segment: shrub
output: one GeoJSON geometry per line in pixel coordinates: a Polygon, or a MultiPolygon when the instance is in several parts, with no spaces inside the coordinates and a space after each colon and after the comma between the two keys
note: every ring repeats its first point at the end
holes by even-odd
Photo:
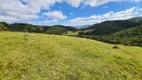
{"type": "Polygon", "coordinates": [[[35,32],[39,33],[43,33],[44,32],[43,28],[39,27],[36,27],[35,30],[35,32]]]}
{"type": "Polygon", "coordinates": [[[7,26],[6,28],[3,24],[0,24],[0,31],[4,31],[7,30],[7,26]]]}
{"type": "Polygon", "coordinates": [[[113,49],[119,49],[119,47],[117,46],[113,46],[113,49]]]}

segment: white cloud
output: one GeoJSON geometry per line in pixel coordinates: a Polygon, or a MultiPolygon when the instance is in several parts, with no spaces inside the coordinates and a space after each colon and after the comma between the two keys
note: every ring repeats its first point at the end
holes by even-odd
{"type": "MultiPolygon", "coordinates": [[[[86,5],[93,7],[99,6],[110,2],[120,2],[124,1],[131,2],[138,2],[142,1],[142,0],[0,0],[0,21],[14,22],[17,21],[29,20],[38,19],[39,17],[38,13],[41,13],[41,10],[49,10],[51,6],[54,6],[56,2],[57,3],[61,3],[65,2],[72,6],[72,7],[76,7],[76,8],[80,6],[82,3],[84,6],[88,6],[86,5]]],[[[50,13],[50,17],[57,19],[64,19],[67,17],[61,13],[63,12],[58,11],[56,12],[54,12],[54,15],[49,12],[46,13],[50,13]],[[59,17],[55,15],[56,14],[60,16],[59,17]]]]}
{"type": "Polygon", "coordinates": [[[30,20],[38,18],[38,15],[35,14],[38,12],[34,12],[36,11],[30,8],[27,7],[29,6],[24,5],[18,0],[3,0],[2,2],[1,0],[0,7],[0,21],[5,21],[10,22],[22,20],[30,20]]]}
{"type": "Polygon", "coordinates": [[[85,0],[84,3],[86,5],[88,5],[92,7],[97,6],[111,2],[119,2],[123,0],[85,0]]]}
{"type": "Polygon", "coordinates": [[[37,25],[42,25],[47,26],[48,25],[49,26],[54,25],[58,25],[59,21],[57,20],[46,20],[42,21],[27,21],[27,23],[37,25]]]}
{"type": "Polygon", "coordinates": [[[108,8],[108,6],[104,6],[103,8],[108,8]]]}
{"type": "Polygon", "coordinates": [[[71,5],[73,7],[79,7],[80,5],[84,0],[62,0],[64,1],[71,5]]]}
{"type": "Polygon", "coordinates": [[[67,16],[66,16],[60,11],[55,11],[51,12],[43,13],[43,15],[48,17],[49,18],[53,19],[54,20],[62,20],[67,18],[67,16]]]}
{"type": "Polygon", "coordinates": [[[82,3],[86,5],[88,5],[92,7],[100,6],[101,5],[112,2],[138,2],[142,1],[142,0],[82,0],[82,3]]]}
{"type": "Polygon", "coordinates": [[[38,12],[42,9],[50,9],[51,5],[52,6],[57,2],[61,3],[63,1],[61,0],[21,0],[23,1],[28,4],[27,5],[27,6],[32,9],[36,10],[38,12]]]}
{"type": "Polygon", "coordinates": [[[0,16],[0,21],[4,22],[6,21],[9,22],[15,21],[19,20],[11,16],[0,16]]]}
{"type": "Polygon", "coordinates": [[[108,20],[123,20],[131,18],[136,16],[138,12],[136,7],[132,7],[132,8],[122,11],[118,12],[111,11],[105,14],[101,15],[94,15],[87,17],[78,17],[67,22],[68,23],[64,25],[80,26],[83,25],[88,25],[97,23],[102,22],[108,20]],[[77,24],[74,24],[75,23],[77,24]]]}
{"type": "Polygon", "coordinates": [[[70,14],[71,15],[73,15],[72,11],[70,14]]]}
{"type": "Polygon", "coordinates": [[[142,0],[130,0],[133,2],[138,2],[142,1],[142,0]]]}
{"type": "Polygon", "coordinates": [[[53,20],[55,19],[51,20],[47,20],[40,22],[29,22],[31,23],[41,25],[52,25],[59,24],[71,26],[76,26],[91,25],[97,23],[98,23],[109,20],[123,20],[138,16],[142,16],[142,15],[138,14],[140,13],[140,9],[136,8],[137,7],[133,7],[131,8],[123,11],[117,12],[111,11],[107,13],[100,15],[92,15],[88,17],[77,17],[71,20],[60,22],[58,21],[60,20],[53,20]]]}
{"type": "Polygon", "coordinates": [[[59,21],[57,20],[47,20],[43,21],[45,24],[56,23],[59,21]]]}
{"type": "Polygon", "coordinates": [[[47,10],[57,2],[62,2],[62,0],[0,0],[0,21],[13,22],[18,21],[29,20],[38,19],[39,17],[38,13],[42,12],[41,11],[41,9],[47,9],[47,10]],[[26,4],[21,3],[23,2],[26,4]]]}

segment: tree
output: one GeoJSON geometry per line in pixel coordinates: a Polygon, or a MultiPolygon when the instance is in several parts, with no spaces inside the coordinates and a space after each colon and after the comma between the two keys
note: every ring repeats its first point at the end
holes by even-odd
{"type": "Polygon", "coordinates": [[[5,25],[1,23],[0,24],[0,31],[1,31],[7,30],[7,26],[6,28],[5,25]]]}
{"type": "Polygon", "coordinates": [[[36,27],[35,30],[35,32],[39,33],[43,33],[44,32],[43,28],[39,27],[36,27]]]}
{"type": "Polygon", "coordinates": [[[36,29],[32,26],[26,26],[26,30],[29,32],[34,32],[35,30],[36,29]]]}

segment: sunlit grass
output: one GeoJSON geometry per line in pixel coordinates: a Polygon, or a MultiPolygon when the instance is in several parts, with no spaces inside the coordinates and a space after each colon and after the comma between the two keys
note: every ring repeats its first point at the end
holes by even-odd
{"type": "Polygon", "coordinates": [[[64,35],[69,36],[77,36],[78,34],[77,30],[76,32],[70,31],[68,31],[66,35],[65,33],[64,35]]]}
{"type": "Polygon", "coordinates": [[[53,79],[60,80],[141,80],[142,78],[142,49],[141,47],[137,47],[125,46],[118,45],[119,49],[113,49],[113,45],[100,42],[93,40],[92,40],[77,38],[62,36],[51,35],[41,34],[18,33],[16,32],[0,32],[0,80],[55,80],[53,79]]]}

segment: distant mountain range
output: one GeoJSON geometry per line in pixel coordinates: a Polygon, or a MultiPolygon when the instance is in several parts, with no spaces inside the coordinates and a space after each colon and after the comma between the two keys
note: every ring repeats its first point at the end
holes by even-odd
{"type": "Polygon", "coordinates": [[[83,25],[81,26],[74,26],[75,28],[80,29],[84,29],[90,27],[92,25],[83,25]]]}

